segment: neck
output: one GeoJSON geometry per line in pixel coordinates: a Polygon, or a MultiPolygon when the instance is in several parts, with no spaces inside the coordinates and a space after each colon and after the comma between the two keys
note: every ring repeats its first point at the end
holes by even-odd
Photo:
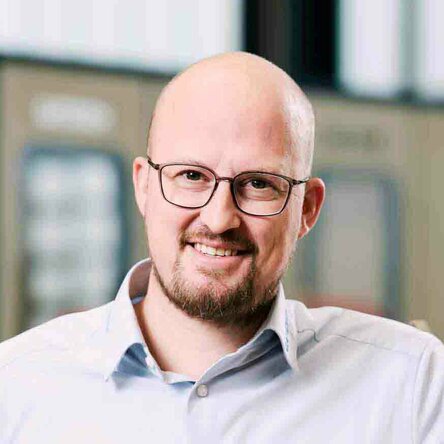
{"type": "Polygon", "coordinates": [[[224,356],[235,351],[253,337],[256,332],[267,316],[268,312],[263,313],[247,325],[239,327],[233,326],[222,326],[212,322],[191,317],[173,304],[162,291],[155,278],[152,274],[148,286],[147,297],[134,307],[145,340],[155,360],[163,371],[170,371],[186,375],[194,380],[198,380],[206,370],[224,356]]]}

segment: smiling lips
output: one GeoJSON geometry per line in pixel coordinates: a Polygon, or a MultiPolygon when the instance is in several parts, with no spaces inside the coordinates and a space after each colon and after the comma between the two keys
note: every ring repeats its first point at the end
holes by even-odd
{"type": "Polygon", "coordinates": [[[196,243],[192,245],[196,250],[207,255],[214,256],[234,256],[238,254],[238,250],[234,250],[221,248],[217,248],[213,247],[203,244],[199,243],[196,243]]]}

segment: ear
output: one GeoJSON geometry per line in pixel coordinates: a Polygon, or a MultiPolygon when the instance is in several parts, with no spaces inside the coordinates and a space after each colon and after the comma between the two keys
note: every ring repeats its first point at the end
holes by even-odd
{"type": "Polygon", "coordinates": [[[133,174],[132,176],[136,202],[140,212],[142,216],[145,216],[145,206],[147,197],[148,185],[148,167],[146,158],[142,157],[137,157],[133,163],[133,174]]]}
{"type": "Polygon", "coordinates": [[[319,178],[311,178],[305,186],[305,193],[302,213],[301,218],[301,226],[298,235],[298,239],[300,239],[306,235],[313,227],[318,219],[325,197],[325,183],[319,178]]]}

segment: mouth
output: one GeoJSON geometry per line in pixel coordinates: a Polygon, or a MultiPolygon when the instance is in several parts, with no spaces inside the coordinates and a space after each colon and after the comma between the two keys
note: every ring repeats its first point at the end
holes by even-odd
{"type": "Polygon", "coordinates": [[[220,258],[238,256],[243,256],[249,254],[247,250],[239,248],[235,249],[234,247],[229,248],[221,246],[212,246],[201,243],[188,243],[192,248],[203,255],[215,258],[220,258]]]}

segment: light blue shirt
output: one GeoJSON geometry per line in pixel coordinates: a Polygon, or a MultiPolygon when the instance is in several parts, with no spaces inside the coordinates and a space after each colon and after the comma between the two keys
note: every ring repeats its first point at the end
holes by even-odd
{"type": "Polygon", "coordinates": [[[90,311],[61,317],[26,332],[0,345],[0,443],[107,443],[311,443],[372,443],[407,443],[444,444],[444,346],[436,337],[395,321],[334,307],[308,309],[298,301],[286,300],[281,286],[268,318],[253,338],[235,352],[222,358],[206,371],[199,381],[193,381],[183,375],[161,370],[147,349],[130,299],[145,294],[151,263],[143,260],[130,270],[113,302],[90,311]]]}

